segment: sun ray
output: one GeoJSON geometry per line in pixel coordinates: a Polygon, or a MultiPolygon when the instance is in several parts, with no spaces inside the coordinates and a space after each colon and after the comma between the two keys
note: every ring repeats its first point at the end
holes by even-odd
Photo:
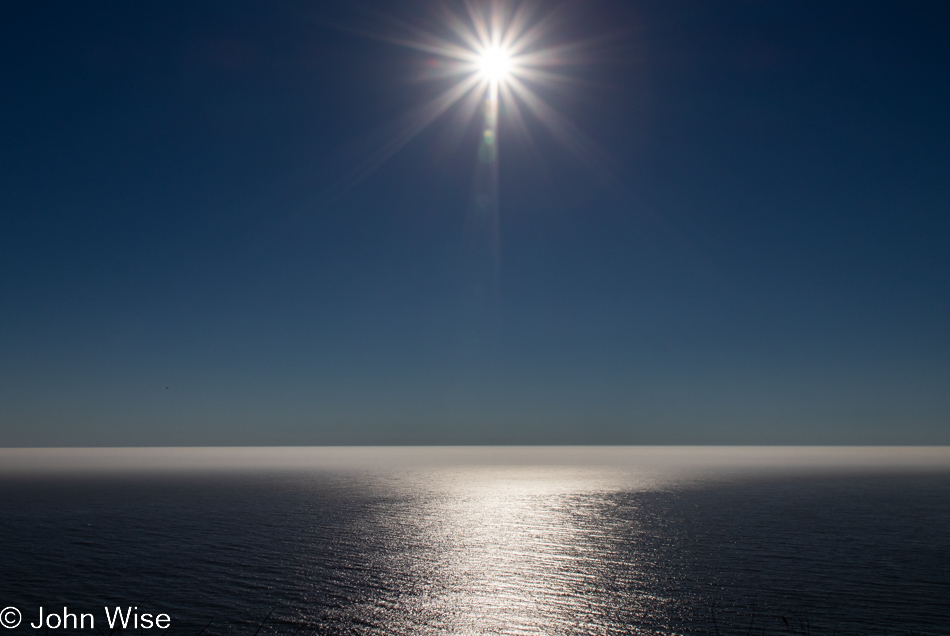
{"type": "Polygon", "coordinates": [[[396,126],[397,132],[367,159],[346,175],[341,186],[344,190],[359,182],[384,164],[423,131],[452,107],[469,96],[473,96],[481,81],[476,76],[469,76],[440,94],[402,119],[396,126]]]}
{"type": "Polygon", "coordinates": [[[359,181],[385,163],[430,125],[458,105],[452,116],[451,147],[469,130],[480,113],[480,137],[477,151],[478,165],[490,166],[489,174],[476,180],[487,187],[485,196],[498,197],[499,117],[505,117],[504,131],[513,130],[540,154],[529,130],[529,120],[537,120],[559,142],[581,158],[582,162],[595,172],[603,173],[608,163],[595,143],[538,92],[544,89],[563,91],[592,84],[563,69],[582,63],[607,41],[601,36],[565,42],[556,40],[557,29],[570,21],[572,3],[568,0],[549,7],[539,0],[463,0],[459,8],[442,3],[433,15],[445,30],[439,33],[401,19],[381,16],[388,24],[389,33],[360,33],[365,36],[427,54],[440,62],[428,64],[418,78],[422,81],[448,82],[450,86],[402,119],[390,137],[349,175],[350,182],[359,181]]]}
{"type": "Polygon", "coordinates": [[[579,157],[587,167],[596,174],[602,176],[613,172],[608,168],[609,162],[606,155],[595,142],[523,83],[515,77],[511,77],[508,81],[513,95],[524,104],[536,119],[547,127],[550,132],[566,147],[579,157]]]}

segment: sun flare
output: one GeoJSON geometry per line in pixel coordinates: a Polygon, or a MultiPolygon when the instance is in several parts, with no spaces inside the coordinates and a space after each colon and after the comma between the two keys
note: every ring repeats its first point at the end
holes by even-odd
{"type": "Polygon", "coordinates": [[[497,82],[506,79],[511,71],[512,61],[510,53],[500,46],[493,46],[482,51],[479,60],[479,70],[482,76],[491,82],[497,82]]]}
{"type": "Polygon", "coordinates": [[[598,148],[544,97],[572,90],[582,83],[568,68],[585,59],[592,59],[604,40],[599,37],[570,41],[558,40],[557,36],[565,20],[566,4],[554,5],[543,0],[467,0],[455,9],[446,7],[438,20],[436,31],[395,18],[387,22],[380,32],[367,36],[422,52],[427,58],[416,75],[419,80],[441,86],[441,90],[401,118],[396,131],[355,173],[354,179],[361,178],[389,159],[438,119],[447,117],[456,131],[454,138],[459,138],[481,118],[477,155],[479,166],[490,166],[484,193],[474,197],[479,201],[488,200],[497,208],[499,140],[503,133],[511,133],[520,143],[535,144],[528,120],[537,121],[558,141],[595,169],[601,169],[598,148]]]}

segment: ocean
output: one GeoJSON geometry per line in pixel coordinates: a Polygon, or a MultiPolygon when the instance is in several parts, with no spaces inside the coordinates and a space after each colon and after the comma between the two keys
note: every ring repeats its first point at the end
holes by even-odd
{"type": "Polygon", "coordinates": [[[542,635],[607,634],[950,634],[950,452],[949,448],[565,447],[435,448],[0,449],[0,604],[8,634],[181,634],[185,636],[537,634],[542,635]],[[153,625],[158,615],[166,617],[165,630],[153,625]],[[129,620],[123,629],[115,610],[129,620]]]}

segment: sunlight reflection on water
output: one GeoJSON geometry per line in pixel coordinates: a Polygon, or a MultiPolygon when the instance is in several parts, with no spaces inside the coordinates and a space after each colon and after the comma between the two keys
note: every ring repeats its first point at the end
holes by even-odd
{"type": "Polygon", "coordinates": [[[596,475],[562,474],[550,469],[519,470],[491,471],[451,479],[426,507],[430,514],[420,520],[414,511],[418,505],[404,511],[417,541],[416,558],[427,564],[416,572],[415,584],[429,591],[420,607],[410,609],[409,614],[441,615],[445,632],[455,634],[478,633],[544,634],[573,633],[604,624],[607,608],[602,606],[601,565],[606,561],[601,542],[603,534],[592,514],[603,502],[604,479],[596,475]]]}
{"type": "Polygon", "coordinates": [[[138,599],[156,593],[187,634],[216,619],[206,636],[250,636],[257,627],[254,619],[278,608],[260,636],[323,634],[656,634],[713,633],[709,609],[715,605],[721,627],[747,626],[753,604],[770,633],[781,632],[780,613],[799,607],[837,633],[862,633],[889,625],[930,632],[950,616],[945,596],[950,541],[943,529],[950,523],[950,451],[941,449],[508,449],[123,449],[63,450],[17,449],[0,451],[0,499],[6,555],[0,558],[7,583],[0,581],[0,595],[28,605],[59,597],[79,606],[107,599],[138,599]]]}

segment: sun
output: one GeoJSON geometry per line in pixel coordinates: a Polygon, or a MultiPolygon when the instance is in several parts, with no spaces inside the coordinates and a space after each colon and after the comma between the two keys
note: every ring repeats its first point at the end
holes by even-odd
{"type": "Polygon", "coordinates": [[[440,3],[442,13],[436,13],[436,29],[396,18],[385,19],[379,32],[360,32],[365,36],[424,53],[427,61],[419,67],[418,80],[442,87],[424,102],[399,119],[393,134],[346,179],[358,181],[391,158],[424,130],[444,116],[451,117],[454,130],[450,138],[457,141],[480,118],[476,171],[487,184],[475,199],[490,201],[497,208],[500,133],[514,133],[513,140],[534,145],[531,121],[539,122],[555,139],[596,170],[603,170],[598,147],[544,97],[575,90],[584,83],[570,67],[597,57],[608,38],[600,35],[580,40],[558,40],[557,36],[565,22],[568,4],[585,0],[466,0],[456,3],[440,3]]]}
{"type": "Polygon", "coordinates": [[[499,82],[505,80],[511,72],[512,62],[512,56],[507,50],[500,46],[491,46],[481,51],[478,62],[479,71],[482,77],[490,82],[499,82]]]}

